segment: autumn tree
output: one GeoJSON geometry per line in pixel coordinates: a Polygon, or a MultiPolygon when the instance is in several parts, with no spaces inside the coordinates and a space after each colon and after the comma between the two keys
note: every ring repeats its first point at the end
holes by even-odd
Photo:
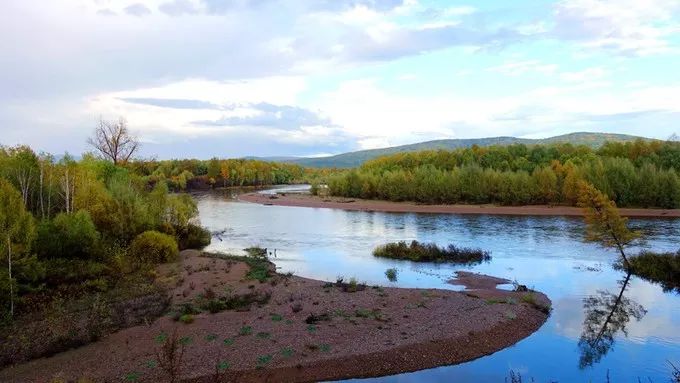
{"type": "Polygon", "coordinates": [[[0,249],[6,257],[6,267],[0,275],[5,274],[0,281],[0,287],[5,291],[5,285],[8,291],[9,299],[9,309],[10,317],[14,315],[15,298],[16,290],[16,278],[14,274],[13,266],[15,255],[27,252],[34,233],[34,227],[32,215],[25,208],[22,196],[8,181],[0,178],[0,232],[2,236],[0,243],[0,249]]]}
{"type": "Polygon", "coordinates": [[[588,241],[597,242],[606,247],[615,248],[621,256],[623,265],[625,270],[630,270],[630,265],[624,249],[640,237],[640,233],[627,229],[627,218],[621,217],[615,203],[591,184],[581,181],[579,191],[579,206],[583,208],[585,213],[586,231],[586,238],[588,241]]]}
{"type": "Polygon", "coordinates": [[[87,142],[104,158],[113,162],[114,165],[125,163],[132,157],[139,148],[139,142],[136,137],[132,135],[128,128],[127,123],[122,117],[117,121],[108,121],[101,119],[95,129],[93,137],[89,138],[87,142]]]}

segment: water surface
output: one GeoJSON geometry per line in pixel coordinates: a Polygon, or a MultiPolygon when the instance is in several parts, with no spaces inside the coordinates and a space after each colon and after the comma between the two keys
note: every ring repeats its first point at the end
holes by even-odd
{"type": "MultiPolygon", "coordinates": [[[[260,246],[276,252],[276,258],[272,258],[281,271],[312,278],[333,281],[339,276],[382,285],[452,289],[456,287],[446,283],[458,269],[471,270],[514,280],[548,294],[553,303],[553,312],[541,329],[512,347],[468,363],[367,380],[379,382],[503,382],[510,370],[521,373],[527,382],[532,376],[536,382],[605,382],[608,370],[612,382],[638,382],[638,377],[643,381],[668,382],[670,378],[669,360],[680,365],[680,295],[665,292],[658,286],[633,277],[624,296],[647,310],[638,322],[633,316],[626,325],[627,336],[620,331],[615,334],[613,346],[592,366],[581,368],[579,364],[581,353],[577,343],[582,334],[585,315],[583,299],[604,292],[619,294],[618,282],[625,276],[610,266],[617,259],[614,252],[583,241],[583,223],[579,218],[473,215],[384,213],[297,207],[267,206],[236,201],[234,191],[217,191],[197,196],[201,223],[220,235],[206,250],[237,253],[248,246],[260,246]],[[374,258],[371,254],[373,247],[387,242],[413,239],[445,245],[451,243],[490,250],[493,258],[491,262],[471,267],[436,264],[423,264],[374,258]],[[384,272],[390,267],[398,268],[398,282],[387,282],[384,272]]],[[[645,248],[661,251],[675,251],[680,245],[680,220],[645,219],[630,221],[631,225],[647,234],[645,248]]]]}

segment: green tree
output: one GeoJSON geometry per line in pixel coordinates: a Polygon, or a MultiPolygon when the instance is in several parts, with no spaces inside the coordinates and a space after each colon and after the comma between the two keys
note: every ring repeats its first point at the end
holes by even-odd
{"type": "Polygon", "coordinates": [[[15,257],[22,255],[28,254],[33,237],[34,231],[34,225],[32,216],[25,208],[21,194],[7,181],[0,177],[0,232],[2,236],[0,243],[0,249],[6,256],[7,265],[6,274],[2,279],[6,282],[9,298],[9,312],[10,316],[14,315],[15,298],[16,288],[16,277],[13,268],[13,264],[16,263],[15,257]]]}

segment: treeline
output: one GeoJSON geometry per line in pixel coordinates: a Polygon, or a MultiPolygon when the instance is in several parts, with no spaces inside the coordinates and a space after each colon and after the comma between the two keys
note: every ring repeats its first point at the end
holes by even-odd
{"type": "Polygon", "coordinates": [[[203,189],[213,187],[244,186],[259,186],[279,184],[289,184],[303,181],[313,175],[314,170],[308,170],[294,164],[281,163],[242,159],[220,159],[214,158],[209,160],[198,160],[194,159],[157,161],[153,160],[138,160],[130,163],[130,168],[136,173],[143,177],[151,184],[161,181],[165,181],[172,190],[203,189]]]}
{"type": "Polygon", "coordinates": [[[507,146],[475,147],[450,151],[443,150],[401,153],[383,157],[367,162],[359,168],[330,178],[328,182],[329,190],[332,195],[357,198],[451,204],[460,203],[490,203],[506,205],[543,204],[559,204],[576,205],[578,197],[578,183],[582,180],[591,183],[622,207],[647,207],[680,208],[680,178],[677,173],[680,168],[680,143],[655,141],[645,142],[640,140],[632,143],[608,143],[596,151],[586,146],[575,146],[568,144],[528,146],[521,144],[507,146]]]}
{"type": "Polygon", "coordinates": [[[0,314],[11,317],[13,312],[34,307],[35,302],[43,302],[56,293],[75,295],[80,293],[105,291],[130,275],[145,276],[155,263],[169,260],[176,256],[179,249],[205,246],[210,240],[210,234],[196,224],[197,208],[192,198],[185,194],[170,194],[165,182],[157,182],[152,189],[145,178],[129,168],[86,155],[79,162],[67,156],[58,160],[48,154],[36,154],[28,147],[20,146],[11,148],[0,147],[0,248],[2,254],[0,272],[0,314]]]}

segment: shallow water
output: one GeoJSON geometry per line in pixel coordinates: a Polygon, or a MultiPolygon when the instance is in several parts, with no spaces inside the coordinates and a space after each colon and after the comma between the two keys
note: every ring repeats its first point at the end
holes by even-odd
{"type": "MultiPolygon", "coordinates": [[[[615,333],[613,346],[592,366],[579,368],[579,343],[585,315],[583,299],[603,291],[619,294],[618,282],[624,275],[610,267],[617,254],[583,241],[583,221],[577,218],[549,217],[470,216],[443,214],[415,214],[347,211],[318,208],[267,206],[235,201],[233,190],[197,195],[201,223],[212,231],[221,233],[206,250],[237,253],[248,246],[262,246],[277,254],[272,259],[283,272],[291,271],[300,276],[333,281],[339,276],[375,284],[409,287],[457,288],[445,282],[453,277],[456,270],[471,270],[510,279],[546,293],[553,301],[553,311],[547,322],[534,334],[509,348],[468,363],[367,380],[385,382],[504,382],[511,370],[521,373],[525,381],[548,382],[605,382],[608,370],[611,382],[662,382],[668,382],[672,373],[668,361],[680,366],[680,295],[666,293],[658,286],[633,277],[625,293],[626,298],[643,306],[647,313],[638,321],[632,317],[626,326],[627,336],[620,331],[615,333]],[[413,239],[445,245],[451,243],[490,250],[493,258],[489,263],[468,267],[437,264],[423,264],[374,258],[370,252],[375,246],[392,241],[413,239]],[[398,268],[398,281],[390,284],[383,273],[390,267],[398,268]]],[[[643,247],[660,251],[675,251],[680,245],[680,220],[645,219],[629,221],[632,226],[643,231],[647,239],[643,247]]]]}

